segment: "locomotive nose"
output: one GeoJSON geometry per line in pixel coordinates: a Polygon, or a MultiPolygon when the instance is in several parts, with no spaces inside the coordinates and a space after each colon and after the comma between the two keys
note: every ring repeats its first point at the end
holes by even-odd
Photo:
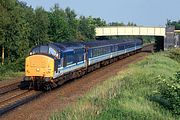
{"type": "Polygon", "coordinates": [[[32,55],[34,56],[30,56],[26,58],[25,69],[25,76],[30,77],[46,77],[50,78],[53,77],[54,71],[54,59],[47,56],[41,55],[32,55]]]}

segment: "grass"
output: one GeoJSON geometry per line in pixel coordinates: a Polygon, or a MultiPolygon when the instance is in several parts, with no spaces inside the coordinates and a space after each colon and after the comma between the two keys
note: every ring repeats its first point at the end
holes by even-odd
{"type": "Polygon", "coordinates": [[[156,92],[157,94],[158,82],[158,76],[163,76],[166,78],[171,77],[176,71],[180,70],[180,63],[173,59],[169,57],[164,53],[157,53],[147,57],[146,59],[134,65],[130,65],[130,67],[124,71],[119,73],[118,75],[111,78],[107,80],[101,85],[99,85],[77,101],[74,106],[69,106],[62,111],[57,112],[52,114],[49,120],[60,120],[58,119],[67,120],[135,120],[133,119],[142,120],[171,120],[178,119],[179,116],[173,115],[171,111],[168,110],[156,102],[151,99],[156,92]]]}
{"type": "Polygon", "coordinates": [[[9,80],[13,79],[17,77],[20,77],[24,75],[24,72],[17,72],[9,71],[0,75],[0,81],[9,80]]]}

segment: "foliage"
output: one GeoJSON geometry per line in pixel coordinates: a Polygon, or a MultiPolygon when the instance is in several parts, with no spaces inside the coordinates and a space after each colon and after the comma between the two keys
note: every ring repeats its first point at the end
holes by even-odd
{"type": "Polygon", "coordinates": [[[57,42],[62,42],[68,39],[69,39],[68,23],[65,12],[63,12],[65,11],[61,9],[57,3],[51,10],[51,13],[50,11],[49,16],[50,24],[49,29],[50,27],[49,31],[49,35],[51,40],[57,42]]]}
{"type": "Polygon", "coordinates": [[[83,34],[85,40],[86,39],[87,40],[89,38],[94,39],[95,37],[95,25],[92,23],[94,22],[92,17],[89,17],[87,18],[83,16],[81,16],[79,22],[79,30],[82,36],[83,34]],[[94,34],[91,34],[92,33],[94,34]]]}
{"type": "MultiPolygon", "coordinates": [[[[50,42],[67,42],[81,40],[87,40],[94,39],[95,35],[95,26],[103,26],[107,23],[99,18],[87,17],[82,16],[78,18],[74,10],[73,10],[68,7],[65,9],[61,9],[57,3],[51,9],[51,11],[46,11],[41,7],[34,9],[28,6],[27,6],[25,2],[21,2],[17,0],[1,0],[0,3],[0,49],[4,48],[5,60],[5,64],[10,64],[15,62],[19,60],[23,60],[27,54],[30,49],[36,45],[42,44],[50,42]]],[[[1,56],[4,53],[0,53],[1,56]]]]}
{"type": "Polygon", "coordinates": [[[132,22],[127,22],[129,23],[125,24],[122,22],[113,22],[109,23],[109,26],[138,26],[136,24],[132,22]]]}
{"type": "Polygon", "coordinates": [[[155,38],[152,36],[142,36],[142,37],[144,44],[149,43],[155,42],[155,38]]]}
{"type": "Polygon", "coordinates": [[[157,101],[161,104],[165,107],[166,107],[171,110],[172,110],[173,113],[176,114],[180,115],[180,71],[178,71],[173,77],[165,78],[162,76],[158,76],[158,82],[159,80],[158,84],[159,84],[158,88],[158,92],[156,96],[160,96],[159,97],[161,100],[162,101],[157,101]],[[167,101],[166,102],[162,102],[163,99],[163,101],[167,101]]]}
{"type": "Polygon", "coordinates": [[[6,64],[2,66],[1,64],[0,67],[0,81],[4,80],[13,79],[16,77],[21,76],[25,73],[19,71],[23,71],[21,70],[24,69],[24,65],[22,69],[22,66],[19,66],[20,65],[22,64],[18,64],[18,65],[17,67],[17,64],[13,63],[9,63],[11,64],[6,64]]]}
{"type": "Polygon", "coordinates": [[[33,23],[32,32],[31,38],[34,45],[44,44],[45,43],[49,42],[48,33],[49,21],[47,12],[41,7],[35,9],[34,18],[32,22],[33,23]]]}
{"type": "Polygon", "coordinates": [[[168,52],[167,50],[167,56],[175,60],[180,63],[180,48],[176,48],[172,49],[171,48],[168,52]]]}
{"type": "Polygon", "coordinates": [[[180,30],[180,20],[176,21],[167,20],[167,24],[165,25],[170,26],[175,26],[175,29],[180,30]]]}
{"type": "MultiPolygon", "coordinates": [[[[141,61],[134,65],[132,65],[126,70],[100,84],[95,88],[94,88],[88,93],[84,96],[78,100],[78,102],[74,105],[69,106],[63,110],[55,113],[49,118],[52,120],[59,120],[57,119],[72,120],[86,119],[93,120],[104,120],[108,119],[119,120],[132,120],[136,119],[141,120],[174,120],[180,117],[178,115],[174,115],[170,112],[171,110],[166,109],[159,104],[155,99],[155,93],[159,90],[160,84],[157,84],[160,80],[155,78],[160,75],[166,78],[172,77],[175,72],[179,70],[180,64],[176,61],[168,57],[162,53],[157,53],[147,57],[145,60],[141,61]]],[[[61,96],[61,100],[63,99],[61,96]]]]}

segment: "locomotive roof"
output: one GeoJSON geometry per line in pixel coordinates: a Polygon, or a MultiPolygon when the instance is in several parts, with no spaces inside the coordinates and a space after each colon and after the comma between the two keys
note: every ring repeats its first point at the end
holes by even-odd
{"type": "Polygon", "coordinates": [[[84,42],[83,44],[88,47],[92,47],[103,46],[113,44],[121,44],[119,43],[124,44],[131,42],[135,42],[139,41],[139,42],[143,40],[139,39],[116,39],[114,40],[99,40],[87,42],[84,42]]]}
{"type": "Polygon", "coordinates": [[[76,42],[72,42],[74,43],[50,43],[50,45],[56,47],[56,49],[58,49],[60,51],[64,51],[76,49],[84,48],[84,45],[80,43],[76,42]]]}

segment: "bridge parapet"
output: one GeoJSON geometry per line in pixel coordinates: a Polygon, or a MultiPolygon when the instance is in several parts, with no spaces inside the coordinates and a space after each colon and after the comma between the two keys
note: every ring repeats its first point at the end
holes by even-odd
{"type": "Polygon", "coordinates": [[[164,36],[165,38],[166,32],[166,28],[164,27],[145,27],[129,26],[123,26],[121,27],[117,26],[113,27],[112,26],[108,27],[100,27],[96,28],[96,34],[97,38],[99,36],[113,36],[128,35],[146,36],[164,36]]]}

